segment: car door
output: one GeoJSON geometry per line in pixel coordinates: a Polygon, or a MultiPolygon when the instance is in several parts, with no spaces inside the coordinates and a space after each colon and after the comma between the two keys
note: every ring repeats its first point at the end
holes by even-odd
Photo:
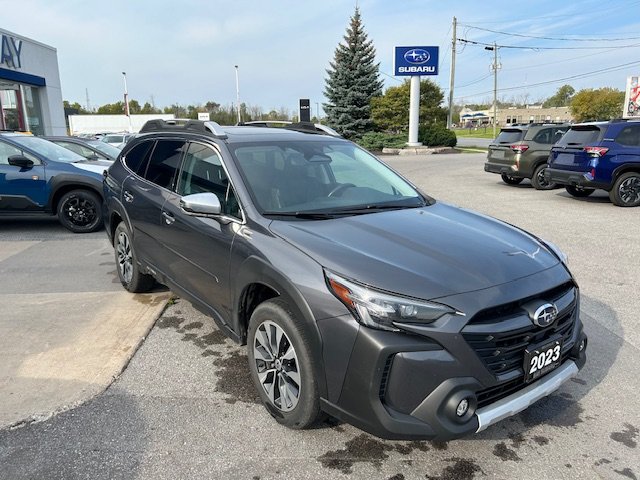
{"type": "Polygon", "coordinates": [[[34,155],[24,151],[0,138],[0,213],[19,213],[44,211],[48,202],[48,193],[45,166],[41,160],[34,155]],[[18,155],[25,156],[34,162],[33,167],[23,168],[9,164],[9,157],[18,155]]]}
{"type": "Polygon", "coordinates": [[[144,142],[133,149],[125,158],[125,163],[130,168],[135,167],[134,172],[124,181],[122,193],[122,201],[128,216],[132,230],[134,249],[139,259],[156,269],[164,273],[166,269],[163,256],[164,250],[162,246],[163,220],[161,209],[174,184],[176,176],[184,150],[185,141],[174,139],[161,139],[151,143],[144,142]],[[145,155],[141,161],[140,155],[145,155]]]}
{"type": "Polygon", "coordinates": [[[175,283],[201,303],[209,307],[219,316],[219,320],[226,324],[230,313],[230,290],[229,277],[230,253],[238,225],[242,223],[242,214],[232,185],[228,178],[219,152],[211,146],[203,143],[193,142],[188,145],[183,163],[179,174],[175,192],[168,196],[162,212],[164,222],[162,236],[167,251],[166,258],[171,258],[171,269],[170,276],[175,283]],[[182,196],[205,192],[214,193],[220,201],[224,217],[220,219],[198,217],[189,215],[181,209],[179,203],[182,196]]]}

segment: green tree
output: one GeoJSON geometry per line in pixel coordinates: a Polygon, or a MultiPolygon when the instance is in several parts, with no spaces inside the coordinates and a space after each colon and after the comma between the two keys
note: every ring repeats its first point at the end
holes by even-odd
{"type": "Polygon", "coordinates": [[[370,105],[372,97],[381,96],[383,84],[379,77],[379,63],[375,62],[375,48],[364,30],[358,6],[351,18],[343,43],[338,44],[334,54],[334,59],[330,63],[330,68],[326,70],[328,75],[325,81],[325,95],[328,100],[323,106],[328,118],[328,123],[346,138],[356,138],[368,131],[373,130],[373,123],[370,117],[370,105]]]}
{"type": "Polygon", "coordinates": [[[575,93],[575,89],[570,85],[567,84],[560,87],[554,95],[550,97],[543,103],[543,107],[547,108],[550,107],[557,107],[570,106],[572,98],[575,93]]]}
{"type": "MultiPolygon", "coordinates": [[[[402,85],[389,87],[382,96],[371,98],[371,118],[378,128],[396,133],[408,130],[409,118],[410,88],[410,81],[406,80],[402,85]]],[[[426,79],[421,81],[420,90],[420,105],[419,124],[426,124],[446,120],[447,112],[442,106],[444,96],[440,87],[430,80],[426,79]]]]}
{"type": "Polygon", "coordinates": [[[125,113],[124,105],[124,101],[120,101],[110,104],[106,104],[98,107],[96,114],[105,114],[120,115],[125,113]]]}
{"type": "Polygon", "coordinates": [[[142,114],[159,114],[163,112],[160,109],[153,107],[149,102],[145,102],[145,103],[142,107],[139,113],[142,114]]]}
{"type": "Polygon", "coordinates": [[[570,106],[571,112],[574,118],[577,122],[601,120],[609,120],[615,118],[621,117],[625,95],[622,91],[608,87],[597,89],[582,89],[573,96],[570,106]]]}

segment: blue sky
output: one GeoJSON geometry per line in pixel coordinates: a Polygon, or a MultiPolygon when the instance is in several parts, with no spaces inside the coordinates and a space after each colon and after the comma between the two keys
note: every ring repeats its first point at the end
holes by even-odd
{"type": "MultiPolygon", "coordinates": [[[[127,72],[130,97],[145,103],[153,97],[156,105],[203,103],[210,99],[223,104],[235,102],[235,64],[239,65],[241,101],[267,109],[283,107],[296,110],[298,98],[311,98],[314,115],[316,102],[322,103],[325,71],[354,11],[355,1],[236,0],[232,1],[200,0],[163,1],[139,0],[100,2],[81,0],[22,0],[18,3],[2,0],[3,28],[57,47],[64,98],[84,104],[86,87],[93,106],[122,99],[122,70],[127,72]]],[[[394,45],[440,45],[440,75],[433,78],[448,92],[452,16],[456,16],[460,24],[457,37],[475,41],[510,46],[559,47],[572,49],[531,50],[500,47],[499,90],[499,98],[535,101],[551,95],[563,83],[569,83],[577,89],[610,86],[624,90],[626,76],[640,74],[640,0],[588,0],[564,2],[541,0],[531,2],[495,1],[359,0],[365,28],[374,43],[386,87],[399,82],[391,76],[394,45]],[[472,27],[527,35],[569,39],[626,38],[619,41],[557,41],[501,35],[472,27]],[[632,62],[637,64],[592,76],[543,85],[538,84],[632,62]],[[604,47],[608,49],[581,49],[575,47],[604,47]]],[[[469,45],[457,48],[455,103],[474,103],[492,99],[493,81],[489,67],[493,54],[480,46],[469,45]]]]}

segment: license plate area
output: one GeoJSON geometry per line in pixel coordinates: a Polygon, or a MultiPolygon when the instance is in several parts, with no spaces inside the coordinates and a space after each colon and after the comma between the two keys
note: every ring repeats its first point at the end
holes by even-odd
{"type": "Polygon", "coordinates": [[[505,155],[505,152],[502,150],[493,150],[491,153],[491,158],[494,159],[504,159],[505,155]]]}
{"type": "Polygon", "coordinates": [[[562,337],[558,336],[535,345],[531,345],[525,349],[523,369],[525,373],[525,382],[528,383],[536,380],[559,366],[561,361],[562,353],[562,337]]]}

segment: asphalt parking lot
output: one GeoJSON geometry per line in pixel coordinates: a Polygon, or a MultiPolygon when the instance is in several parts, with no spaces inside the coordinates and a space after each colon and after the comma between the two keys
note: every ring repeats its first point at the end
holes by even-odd
{"type": "MultiPolygon", "coordinates": [[[[178,299],[168,307],[126,369],[105,393],[77,408],[44,421],[12,430],[0,430],[0,479],[45,478],[211,478],[250,479],[359,478],[448,480],[480,478],[577,479],[637,479],[640,475],[640,417],[638,397],[640,379],[636,373],[640,346],[640,330],[636,313],[640,307],[640,210],[613,207],[604,191],[577,201],[561,190],[537,192],[526,182],[516,187],[504,185],[498,176],[483,173],[484,154],[462,154],[419,157],[386,157],[386,161],[435,198],[506,220],[559,245],[569,256],[569,262],[582,291],[581,315],[590,339],[587,364],[576,379],[522,413],[475,436],[446,443],[381,441],[345,424],[329,422],[309,431],[289,431],[277,425],[257,402],[248,374],[244,349],[224,338],[209,319],[178,299]]],[[[51,235],[67,235],[52,227],[51,235]]],[[[66,237],[70,243],[81,237],[66,237]]]]}

